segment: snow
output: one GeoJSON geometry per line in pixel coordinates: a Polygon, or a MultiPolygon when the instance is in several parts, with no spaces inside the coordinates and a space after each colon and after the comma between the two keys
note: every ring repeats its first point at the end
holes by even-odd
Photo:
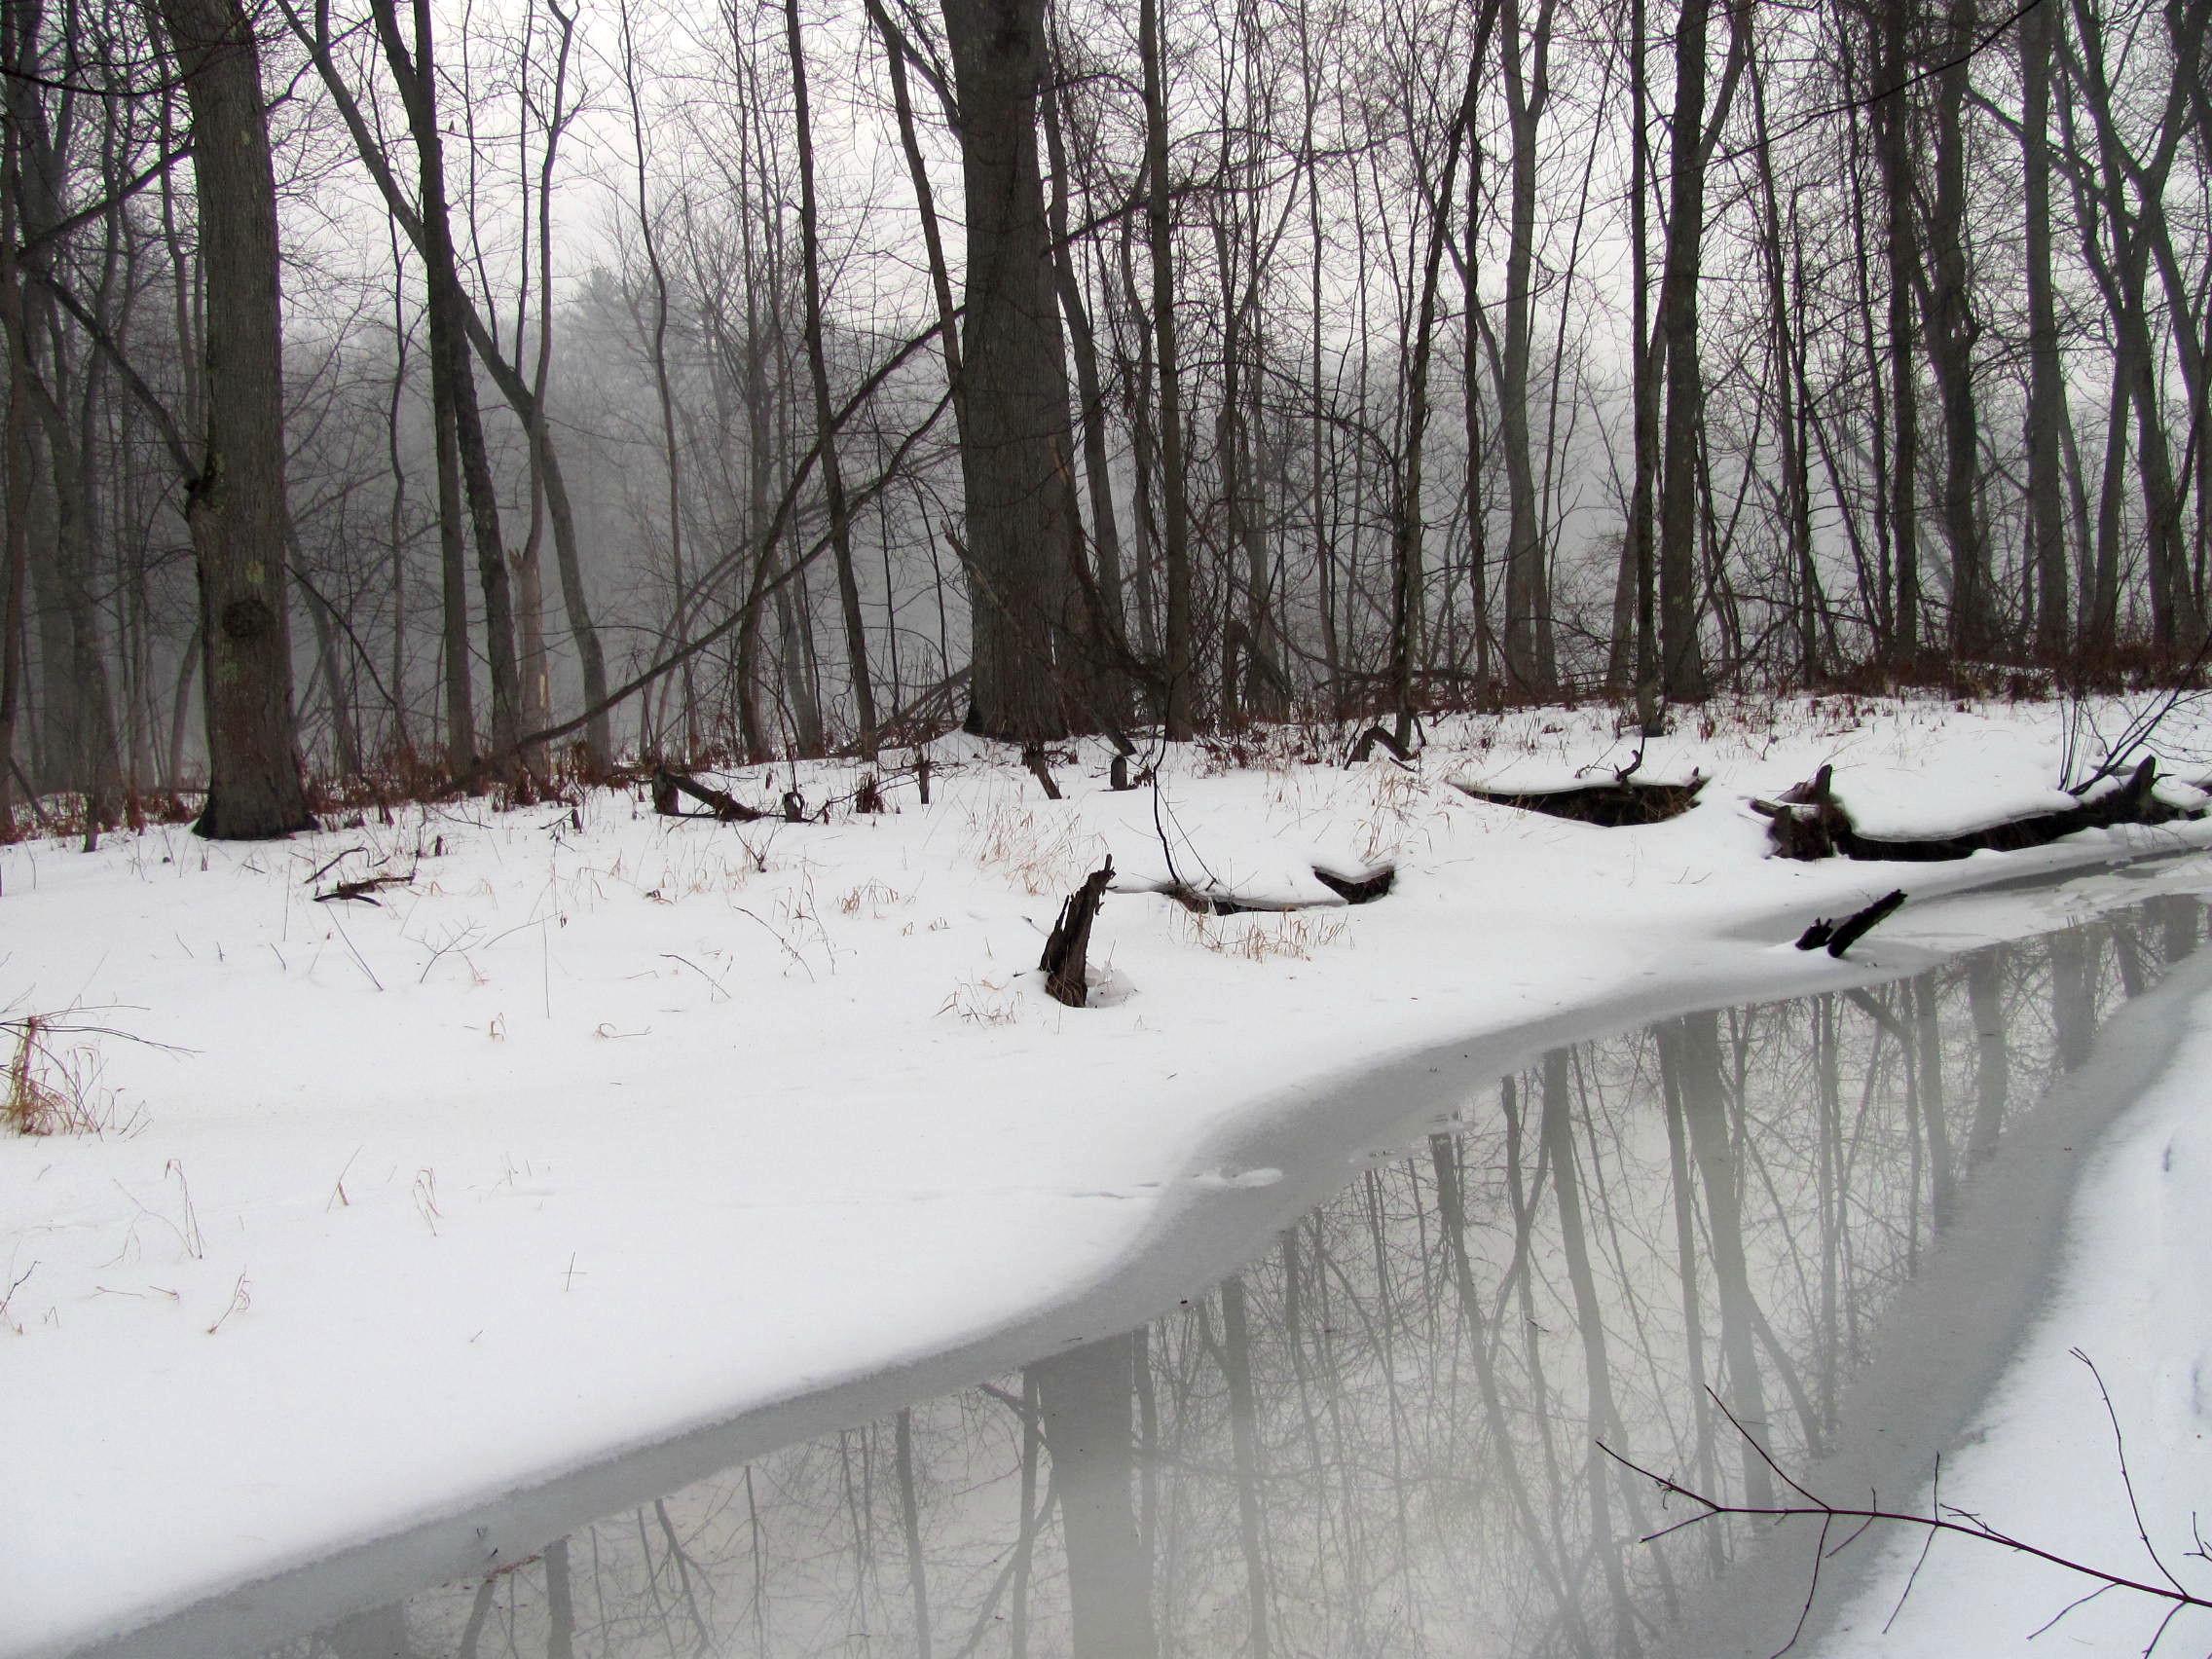
{"type": "MultiPolygon", "coordinates": [[[[209,1651],[306,1623],[527,1552],[572,1521],[806,1430],[808,1410],[855,1418],[1007,1360],[1143,1316],[1098,1297],[1121,1268],[1226,1213],[1257,1239],[1337,1166],[1232,1154],[1294,1124],[1338,1153],[1424,1108],[1421,1079],[1481,1044],[1482,1065],[1672,1009],[1813,988],[1911,966],[1967,938],[2032,929],[2049,894],[1903,911],[1841,965],[1787,947],[1803,923],[1903,885],[1919,900],[2212,844],[2212,824],[2089,832],[2036,851],[1910,867],[1772,860],[1749,805],[1834,761],[1842,797],[1944,825],[2049,793],[2064,739],[2060,708],[1829,700],[1722,704],[1649,748],[1643,777],[1712,776],[1695,808],[1664,825],[1607,830],[1472,801],[1449,782],[1627,757],[1607,710],[1550,710],[1444,723],[1416,770],[1381,759],[1346,770],[1286,732],[1242,766],[1202,746],[1161,756],[1161,791],[1108,792],[1103,747],[1054,768],[1068,800],[1051,803],[1010,755],[955,740],[937,747],[930,807],[895,779],[889,814],[814,825],[670,823],[619,791],[502,814],[463,801],[264,846],[206,845],[176,830],[0,849],[0,1009],[58,1013],[110,1034],[60,1035],[112,1133],[0,1140],[0,1350],[10,1409],[0,1441],[16,1501],[0,1511],[0,1655],[209,1651]],[[1070,1012],[1046,997],[1034,964],[1062,896],[1109,852],[1120,875],[1092,940],[1105,1006],[1070,1012]],[[1309,908],[1215,918],[1140,888],[1169,881],[1309,908]],[[1347,907],[1311,873],[1398,866],[1387,900],[1347,907]],[[406,874],[374,904],[314,903],[334,880],[406,874]]],[[[856,767],[798,768],[810,801],[848,793],[856,767]]],[[[754,769],[722,781],[765,806],[793,780],[754,769]]],[[[1190,1264],[1193,1288],[1235,1259],[1190,1264]]]]}
{"type": "MultiPolygon", "coordinates": [[[[1985,1402],[1943,1451],[1939,1495],[1931,1473],[1918,1492],[1884,1494],[1916,1514],[1963,1510],[2022,1542],[2145,1584],[2183,1584],[2201,1599],[2212,1592],[2198,1529],[2212,1456],[2212,1290],[2202,1270],[2205,1201],[2212,1180],[2212,977],[2199,963],[2191,974],[2193,998],[2163,1011],[2180,1028],[2178,1048],[2113,1134],[2089,1157],[2068,1215],[2061,1261],[2043,1309],[1985,1402]]],[[[2018,1651],[2096,1581],[1984,1542],[1939,1536],[1914,1578],[1924,1533],[1890,1528],[1817,1653],[1897,1659],[2018,1651]]],[[[2158,1631],[2169,1605],[2118,1588],[2059,1618],[2042,1645],[2076,1651],[2143,1653],[2158,1631]]],[[[2164,1633],[2158,1651],[2202,1652],[2212,1641],[2212,1612],[2185,1609],[2164,1633]]]]}

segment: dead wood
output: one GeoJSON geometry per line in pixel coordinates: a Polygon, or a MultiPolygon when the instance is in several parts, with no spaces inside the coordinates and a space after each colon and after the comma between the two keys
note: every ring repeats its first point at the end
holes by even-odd
{"type": "MultiPolygon", "coordinates": [[[[1324,901],[1289,901],[1258,899],[1198,889],[1187,882],[1168,881],[1148,889],[1169,897],[1195,914],[1224,917],[1241,914],[1286,914],[1321,908],[1335,908],[1324,901]]],[[[1394,885],[1395,866],[1386,866],[1363,877],[1350,877],[1317,866],[1310,866],[1316,879],[1346,904],[1366,904],[1388,894],[1394,885]]]]}
{"type": "Polygon", "coordinates": [[[1849,948],[1873,928],[1902,905],[1908,896],[1901,890],[1896,890],[1840,920],[1820,917],[1796,940],[1796,949],[1807,950],[1825,947],[1832,958],[1841,959],[1849,948]]]}
{"type": "Polygon", "coordinates": [[[651,780],[651,793],[655,812],[663,816],[682,818],[711,818],[719,822],[747,823],[759,821],[768,815],[745,804],[723,791],[699,782],[688,774],[662,764],[655,767],[651,780]],[[699,802],[705,811],[686,811],[681,803],[684,797],[699,802]]]}
{"type": "Polygon", "coordinates": [[[1062,793],[1052,777],[1043,744],[1033,743],[1024,748],[1022,755],[1023,764],[1040,783],[1048,798],[1054,801],[1062,800],[1062,793]]]}
{"type": "Polygon", "coordinates": [[[2122,785],[2080,805],[2032,813],[1978,830],[1944,835],[1889,838],[1862,834],[1832,793],[1832,767],[1823,766],[1817,776],[1771,800],[1751,800],[1751,808],[1770,820],[1769,839],[1778,856],[1804,861],[1839,856],[1865,861],[1940,862],[1966,858],[1975,851],[2015,851],[2040,846],[2083,830],[2129,825],[2151,826],[2202,815],[2200,811],[2170,806],[2156,797],[2156,759],[2147,756],[2122,785]]]}
{"type": "Polygon", "coordinates": [[[1104,865],[1088,876],[1080,887],[1064,902],[1058,917],[1048,938],[1040,963],[1050,995],[1072,1009],[1087,1007],[1088,990],[1088,952],[1092,926],[1115,869],[1110,855],[1104,865]]]}
{"type": "Polygon", "coordinates": [[[1362,877],[1346,877],[1315,865],[1312,868],[1314,878],[1349,904],[1364,904],[1387,895],[1394,885],[1395,866],[1385,866],[1362,877]]]}
{"type": "Polygon", "coordinates": [[[413,870],[406,874],[390,873],[340,881],[330,889],[314,896],[314,903],[354,902],[380,905],[382,902],[373,896],[379,889],[405,885],[413,879],[413,870]]]}
{"type": "Polygon", "coordinates": [[[1393,734],[1378,723],[1369,727],[1358,737],[1346,757],[1346,765],[1364,763],[1370,758],[1375,748],[1380,745],[1399,763],[1411,763],[1413,756],[1407,746],[1399,742],[1393,734]]]}
{"type": "Polygon", "coordinates": [[[1607,828],[1633,827],[1663,822],[1689,810],[1708,781],[1699,774],[1682,783],[1659,783],[1636,780],[1631,776],[1641,762],[1641,756],[1609,780],[1559,790],[1519,792],[1493,791],[1459,781],[1454,786],[1475,800],[1607,828]]]}

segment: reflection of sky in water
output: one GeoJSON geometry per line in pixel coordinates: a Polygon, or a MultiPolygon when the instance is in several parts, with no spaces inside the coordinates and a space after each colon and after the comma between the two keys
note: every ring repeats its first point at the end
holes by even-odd
{"type": "Polygon", "coordinates": [[[1213,1293],[1122,1338],[703,1480],[651,1506],[601,1521],[493,1579],[438,1589],[328,1634],[316,1646],[354,1659],[445,1655],[1224,1655],[1600,1654],[1633,1651],[1663,1631],[1742,1540],[1714,1525],[1643,1546],[1636,1538],[1680,1516],[1593,1449],[1600,1436],[1709,1492],[1766,1500],[1773,1478],[1712,1405],[1708,1383],[1788,1468],[1823,1449],[1837,1426],[1838,1397],[1886,1305],[1951,1219],[1961,1183],[1994,1154],[2056,1071],[2081,1064],[2102,1016],[2196,945],[2197,902],[2165,898],[2046,940],[1989,948],[1889,986],[1692,1016],[1567,1051],[1476,1092],[1465,1128],[1376,1165],[1213,1293]]]}

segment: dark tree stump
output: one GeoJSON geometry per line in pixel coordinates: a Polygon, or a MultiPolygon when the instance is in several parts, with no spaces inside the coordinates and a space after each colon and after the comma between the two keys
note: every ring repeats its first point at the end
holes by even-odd
{"type": "Polygon", "coordinates": [[[1039,967],[1046,974],[1048,993],[1068,1007],[1081,1008],[1088,1006],[1088,951],[1092,926],[1115,869],[1110,855],[1103,866],[1089,874],[1081,886],[1066,900],[1046,943],[1039,967]]]}
{"type": "Polygon", "coordinates": [[[1773,801],[1755,799],[1751,802],[1752,809],[1770,820],[1770,840],[1778,856],[1807,862],[1847,853],[1856,838],[1848,817],[1832,796],[1832,765],[1824,764],[1813,779],[1792,787],[1773,801]]]}

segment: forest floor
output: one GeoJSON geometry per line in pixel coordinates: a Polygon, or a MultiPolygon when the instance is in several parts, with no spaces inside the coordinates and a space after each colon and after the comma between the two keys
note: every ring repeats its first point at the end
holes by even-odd
{"type": "MultiPolygon", "coordinates": [[[[1922,907],[1936,897],[2212,845],[2212,820],[2087,831],[2037,850],[1913,866],[1769,858],[1766,821],[1749,807],[1833,762],[1837,794],[1867,834],[1947,833],[2055,805],[2068,732],[2121,731],[2127,708],[1835,698],[1716,703],[1645,750],[1640,779],[1712,781],[1682,817],[1608,830],[1471,800],[1454,781],[1520,791],[1626,765],[1637,749],[1602,708],[1444,720],[1417,764],[1344,765],[1298,731],[1159,756],[1159,788],[1109,792],[1102,744],[1056,760],[1057,803],[1008,752],[955,738],[936,746],[930,805],[895,767],[884,813],[742,825],[660,818],[636,790],[498,813],[464,800],[260,846],[205,844],[177,830],[0,847],[0,1014],[44,1021],[10,1086],[74,1121],[70,1132],[0,1137],[0,1655],[55,1655],[105,1642],[182,1654],[315,1621],[260,1584],[313,1577],[323,1614],[523,1557],[572,1522],[817,1427],[832,1427],[1053,1346],[1134,1324],[1168,1282],[1116,1280],[1118,1268],[1225,1213],[1255,1242],[1371,1143],[1457,1109],[1464,1088],[1558,1042],[1747,995],[1780,996],[1900,971],[2082,901],[2049,887],[1922,907]],[[1097,1007],[1071,1011],[1047,996],[1036,960],[1062,898],[1109,853],[1122,889],[1167,882],[1306,908],[1217,917],[1152,891],[1110,894],[1093,938],[1097,1007]],[[1903,886],[1915,901],[1839,962],[1790,945],[1802,926],[1903,886]],[[1324,882],[1392,865],[1388,897],[1347,907],[1324,882]],[[1333,1152],[1307,1168],[1248,1155],[1293,1129],[1333,1152]],[[389,878],[352,902],[323,899],[339,882],[389,878]]],[[[811,804],[850,797],[864,768],[838,763],[721,775],[719,784],[765,810],[793,783],[811,804]]],[[[2184,779],[2212,771],[2212,711],[2178,708],[2149,744],[2184,779]]],[[[1236,1263],[1193,1259],[1191,1290],[1236,1263]]]]}

